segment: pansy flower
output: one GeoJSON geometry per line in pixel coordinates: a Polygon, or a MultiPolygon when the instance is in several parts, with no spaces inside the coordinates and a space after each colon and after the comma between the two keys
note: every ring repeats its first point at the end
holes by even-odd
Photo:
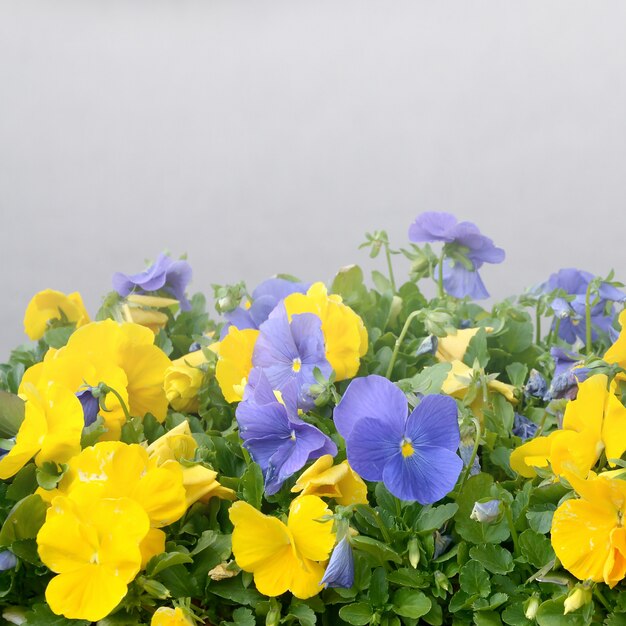
{"type": "Polygon", "coordinates": [[[178,300],[182,310],[190,310],[191,306],[184,293],[192,277],[192,269],[185,259],[176,261],[162,252],[153,264],[145,270],[137,274],[128,275],[119,272],[114,274],[112,279],[114,290],[124,297],[132,293],[152,293],[162,291],[178,300]]]}
{"type": "Polygon", "coordinates": [[[299,470],[308,462],[326,454],[337,455],[337,448],[333,441],[316,427],[303,421],[298,415],[298,405],[297,392],[293,382],[286,386],[281,394],[275,394],[263,371],[255,370],[256,379],[249,397],[237,406],[236,416],[243,445],[250,453],[254,461],[259,464],[264,473],[266,493],[270,495],[278,491],[285,480],[299,470]]]}
{"type": "Polygon", "coordinates": [[[43,337],[51,322],[62,322],[75,325],[77,328],[89,323],[90,319],[83,302],[81,295],[77,292],[71,293],[67,295],[59,291],[47,289],[36,294],[27,305],[24,318],[24,330],[30,339],[35,340],[43,337]]]}
{"type": "Polygon", "coordinates": [[[438,501],[453,489],[463,466],[461,458],[456,454],[460,441],[457,404],[452,398],[440,395],[425,396],[415,410],[408,414],[408,402],[403,392],[387,379],[375,374],[352,381],[334,412],[334,419],[337,430],[345,438],[348,460],[351,466],[363,479],[371,481],[383,481],[388,490],[400,499],[428,504],[438,501]]]}
{"type": "Polygon", "coordinates": [[[530,478],[536,475],[536,468],[550,468],[555,475],[560,475],[565,468],[577,472],[581,477],[586,477],[604,451],[608,460],[620,458],[626,450],[626,409],[616,395],[616,385],[614,381],[609,387],[607,376],[603,374],[597,374],[580,383],[577,398],[568,403],[565,410],[562,429],[554,431],[547,436],[537,437],[529,440],[511,453],[510,460],[511,467],[522,476],[530,478]]]}
{"type": "Polygon", "coordinates": [[[310,386],[315,383],[314,370],[318,369],[327,379],[331,372],[331,367],[325,356],[324,337],[321,328],[321,321],[318,316],[310,313],[296,314],[289,320],[284,304],[279,304],[260,327],[252,358],[253,366],[262,369],[273,389],[281,392],[292,383],[298,391],[298,406],[305,409],[313,407],[313,399],[309,393],[310,386]]]}
{"type": "Polygon", "coordinates": [[[37,465],[41,465],[46,462],[64,463],[80,452],[83,427],[83,411],[80,401],[72,392],[60,385],[53,383],[41,390],[26,382],[22,387],[20,396],[25,400],[24,411],[24,419],[16,436],[14,446],[0,458],[0,479],[6,480],[15,474],[34,457],[37,465]]]}
{"type": "Polygon", "coordinates": [[[501,263],[505,257],[504,250],[495,246],[491,239],[481,234],[477,226],[470,222],[458,222],[454,215],[444,212],[425,212],[418,216],[409,229],[409,240],[414,243],[431,242],[443,242],[446,247],[446,258],[443,267],[443,285],[446,292],[457,298],[471,297],[475,299],[483,299],[489,296],[478,271],[484,263],[501,263]]]}
{"type": "Polygon", "coordinates": [[[581,498],[568,499],[559,506],[553,516],[551,531],[551,541],[557,557],[563,566],[580,580],[591,580],[595,582],[604,582],[612,588],[626,576],[626,529],[623,524],[626,513],[626,482],[618,477],[624,470],[617,470],[598,475],[591,474],[588,479],[584,479],[571,472],[564,471],[563,475],[581,498]]]}
{"type": "MultiPolygon", "coordinates": [[[[162,350],[154,344],[154,334],[147,328],[131,323],[119,324],[111,319],[88,324],[76,330],[70,337],[66,346],[58,350],[49,350],[42,362],[34,365],[25,372],[20,388],[20,393],[28,382],[44,390],[51,382],[60,384],[80,396],[83,402],[83,392],[97,387],[103,383],[115,390],[120,397],[108,393],[105,401],[106,409],[100,412],[108,431],[103,438],[118,439],[126,418],[120,399],[125,403],[132,416],[144,416],[150,412],[158,421],[164,421],[167,411],[168,402],[163,386],[165,373],[171,362],[162,350]]],[[[85,414],[87,423],[93,419],[92,405],[89,414],[85,414]]]]}
{"type": "Polygon", "coordinates": [[[56,574],[46,587],[46,600],[52,611],[69,619],[79,619],[95,622],[104,618],[118,605],[127,593],[128,585],[140,570],[142,563],[140,545],[149,531],[150,523],[145,510],[131,498],[104,498],[102,486],[92,483],[69,495],[56,497],[47,512],[46,519],[37,536],[38,553],[43,563],[56,574]]]}
{"type": "Polygon", "coordinates": [[[284,305],[290,320],[295,314],[312,313],[318,316],[321,321],[321,328],[324,338],[326,357],[336,375],[335,380],[339,381],[351,378],[357,374],[360,364],[360,359],[367,353],[368,345],[368,338],[367,331],[361,318],[349,307],[342,302],[342,298],[336,294],[328,294],[324,284],[319,282],[312,285],[305,294],[293,293],[285,298],[284,305]]]}
{"type": "Polygon", "coordinates": [[[168,607],[161,607],[155,611],[151,620],[150,626],[194,626],[194,622],[189,619],[184,611],[179,607],[172,608],[168,607]]]}
{"type": "MultiPolygon", "coordinates": [[[[535,289],[543,293],[550,293],[560,290],[571,296],[571,300],[560,297],[553,298],[551,305],[555,315],[559,320],[558,331],[559,337],[569,344],[573,344],[578,337],[583,343],[586,339],[586,295],[589,284],[596,277],[591,273],[573,268],[564,268],[551,275],[547,281],[535,289]]],[[[592,293],[592,300],[599,299],[591,308],[592,340],[596,340],[599,332],[608,333],[613,321],[614,313],[612,302],[625,302],[626,294],[608,283],[601,283],[597,294],[592,293]]]]}
{"type": "MultiPolygon", "coordinates": [[[[625,369],[626,369],[626,310],[620,314],[619,319],[621,330],[618,336],[611,347],[607,351],[604,356],[604,360],[608,363],[612,364],[616,364],[625,369]]],[[[621,372],[616,375],[617,380],[626,380],[626,373],[621,372]]]]}
{"type": "Polygon", "coordinates": [[[344,536],[337,544],[333,550],[323,578],[320,583],[328,587],[350,589],[354,583],[354,558],[348,537],[344,536]]]}
{"type": "Polygon", "coordinates": [[[233,504],[228,512],[234,527],[232,538],[232,549],[237,565],[245,571],[253,573],[255,584],[260,593],[272,597],[278,596],[289,590],[297,598],[305,599],[314,596],[320,591],[324,569],[321,563],[327,560],[335,542],[332,519],[324,519],[332,514],[321,499],[315,496],[300,496],[291,503],[287,524],[276,518],[265,515],[247,503],[240,501],[233,504]]]}
{"type": "Polygon", "coordinates": [[[277,277],[268,279],[256,287],[252,293],[250,301],[247,307],[238,307],[233,310],[224,314],[229,323],[225,330],[232,324],[241,330],[246,329],[258,329],[268,318],[270,314],[281,301],[292,293],[306,293],[310,284],[292,281],[277,277]]]}
{"type": "Polygon", "coordinates": [[[215,373],[216,379],[227,402],[238,402],[243,399],[245,390],[252,367],[252,357],[255,345],[259,335],[259,331],[255,329],[248,329],[240,330],[235,326],[231,326],[222,341],[210,345],[210,349],[217,353],[218,357],[215,373]]]}

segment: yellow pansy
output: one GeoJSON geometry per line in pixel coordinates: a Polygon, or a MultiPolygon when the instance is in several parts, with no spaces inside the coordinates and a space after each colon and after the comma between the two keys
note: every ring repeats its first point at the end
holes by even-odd
{"type": "MultiPolygon", "coordinates": [[[[619,322],[621,326],[621,330],[619,336],[612,346],[608,349],[604,356],[604,360],[608,363],[612,364],[614,363],[625,369],[626,369],[626,309],[620,313],[619,322]]],[[[620,373],[615,377],[619,380],[626,380],[626,374],[620,373]]]]}
{"type": "MultiPolygon", "coordinates": [[[[181,466],[183,474],[183,484],[186,494],[187,508],[197,501],[207,501],[214,496],[223,499],[234,500],[236,496],[234,491],[222,486],[218,481],[216,472],[200,464],[192,465],[186,463],[181,466]]],[[[148,448],[149,457],[157,462],[157,466],[170,461],[192,461],[195,455],[197,444],[191,433],[188,422],[184,421],[173,429],[155,441],[148,448]]]]}
{"type": "Polygon", "coordinates": [[[626,514],[626,481],[601,474],[596,476],[592,473],[588,479],[582,479],[573,473],[564,471],[563,475],[579,495],[581,499],[569,499],[559,506],[554,514],[551,531],[551,540],[556,555],[563,566],[580,580],[591,580],[597,582],[604,582],[612,588],[626,576],[626,529],[622,523],[626,514]]]}
{"type": "Polygon", "coordinates": [[[218,361],[216,367],[216,379],[227,402],[240,402],[243,398],[243,394],[252,366],[252,355],[259,334],[259,330],[251,329],[240,330],[234,326],[230,326],[227,334],[213,349],[218,353],[218,361]]]}
{"type": "Polygon", "coordinates": [[[368,347],[368,338],[367,331],[361,318],[349,307],[342,302],[342,298],[338,295],[334,294],[329,295],[324,284],[319,282],[313,284],[309,289],[306,294],[296,293],[291,294],[285,298],[284,302],[289,318],[294,314],[313,313],[321,319],[321,327],[325,342],[326,357],[335,372],[337,381],[343,380],[354,377],[357,373],[360,365],[360,358],[366,354],[368,347]]]}
{"type": "MultiPolygon", "coordinates": [[[[436,358],[441,362],[452,362],[457,360],[462,361],[472,338],[478,333],[480,327],[477,328],[457,329],[455,334],[450,334],[445,337],[439,338],[437,344],[436,358]]],[[[486,327],[486,331],[493,330],[486,327]]]]}
{"type": "Polygon", "coordinates": [[[82,405],[73,393],[60,385],[52,384],[43,390],[39,390],[33,384],[25,384],[22,389],[21,397],[25,400],[23,421],[16,436],[15,444],[7,454],[0,459],[0,479],[5,480],[14,475],[29,461],[34,457],[38,466],[49,460],[59,464],[65,463],[72,457],[80,452],[81,447],[80,443],[84,422],[82,405]]]}
{"type": "Polygon", "coordinates": [[[198,393],[204,378],[204,373],[200,367],[208,361],[201,349],[185,355],[178,359],[173,361],[165,372],[164,387],[169,404],[175,411],[194,412],[198,411],[198,393]]]}
{"type": "Polygon", "coordinates": [[[367,487],[361,478],[352,469],[347,460],[337,465],[333,465],[333,457],[329,455],[323,455],[312,464],[298,479],[291,491],[305,495],[334,498],[338,504],[346,506],[353,504],[368,504],[367,487]]]}
{"type": "Polygon", "coordinates": [[[164,297],[136,294],[131,294],[126,297],[124,302],[121,307],[122,314],[125,321],[136,323],[148,328],[155,334],[161,329],[165,327],[169,319],[167,314],[159,310],[167,308],[179,304],[178,300],[164,297]]]}
{"type": "Polygon", "coordinates": [[[181,466],[176,461],[166,461],[159,465],[155,459],[150,459],[147,450],[138,444],[127,444],[120,442],[101,442],[85,449],[68,462],[68,469],[60,482],[56,494],[70,494],[84,483],[93,483],[102,485],[103,497],[110,498],[128,497],[137,502],[147,512],[152,528],[160,528],[176,521],[183,515],[187,507],[185,490],[183,484],[183,472],[181,466]]]}
{"type": "Polygon", "coordinates": [[[46,520],[37,535],[37,545],[40,558],[47,567],[57,574],[49,583],[46,590],[46,600],[52,611],[69,619],[79,619],[95,622],[107,616],[126,595],[128,584],[140,570],[141,556],[139,545],[149,530],[149,521],[146,513],[136,502],[127,498],[113,499],[103,498],[101,485],[84,485],[69,496],[57,496],[46,514],[46,520]]]}
{"type": "Polygon", "coordinates": [[[160,607],[153,615],[151,622],[151,626],[194,626],[194,622],[190,621],[181,608],[177,607],[176,608],[160,607]]]}
{"type": "Polygon", "coordinates": [[[247,503],[240,501],[234,503],[229,512],[233,524],[232,547],[236,563],[244,570],[253,573],[256,587],[262,594],[273,597],[278,596],[289,590],[296,597],[304,599],[314,596],[321,590],[320,582],[324,573],[324,567],[319,563],[327,560],[335,542],[335,534],[332,530],[332,520],[318,521],[331,513],[319,497],[307,495],[296,498],[291,505],[287,524],[276,518],[263,514],[247,503]]]}
{"type": "Polygon", "coordinates": [[[522,476],[531,477],[536,476],[535,467],[550,467],[553,473],[558,476],[566,468],[585,478],[599,458],[603,450],[608,460],[620,458],[626,450],[626,410],[615,394],[616,386],[614,382],[609,389],[607,375],[599,374],[591,377],[579,385],[577,398],[567,404],[564,415],[562,429],[553,432],[548,436],[536,438],[525,443],[511,453],[510,462],[512,468],[522,476]]]}
{"type": "Polygon", "coordinates": [[[70,323],[75,324],[77,328],[89,322],[90,319],[80,295],[77,291],[67,295],[59,291],[47,289],[36,294],[31,300],[27,306],[24,319],[24,331],[31,340],[40,339],[46,333],[49,321],[65,319],[70,323]]]}
{"type": "MultiPolygon", "coordinates": [[[[25,372],[20,390],[25,383],[32,383],[41,388],[46,387],[51,381],[59,383],[76,393],[86,388],[104,383],[115,390],[127,406],[131,415],[143,417],[147,412],[152,413],[160,422],[165,419],[168,403],[163,386],[165,372],[171,363],[163,351],[154,344],[154,335],[150,330],[136,324],[125,323],[119,324],[111,319],[88,324],[76,330],[71,336],[66,346],[58,350],[49,351],[43,361],[31,367],[25,372]]],[[[120,435],[121,427],[126,420],[124,412],[118,398],[113,394],[109,394],[106,399],[107,411],[101,412],[108,431],[103,439],[117,439],[120,435]]]]}

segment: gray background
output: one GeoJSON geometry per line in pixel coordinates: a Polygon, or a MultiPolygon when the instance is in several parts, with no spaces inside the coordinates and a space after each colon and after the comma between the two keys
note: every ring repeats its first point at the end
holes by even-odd
{"type": "Polygon", "coordinates": [[[22,313],[31,295],[43,288],[82,292],[93,315],[116,270],[134,272],[165,247],[176,255],[187,252],[195,273],[193,288],[209,292],[210,284],[246,279],[251,286],[275,272],[289,272],[307,279],[330,279],[338,267],[356,261],[374,267],[357,248],[365,231],[387,227],[395,246],[404,245],[409,223],[422,210],[447,210],[474,222],[508,252],[505,264],[485,267],[483,277],[494,297],[506,296],[542,279],[559,267],[576,265],[600,274],[613,267],[626,279],[625,229],[626,143],[626,2],[594,0],[530,1],[309,0],[263,1],[0,0],[0,261],[1,265],[0,360],[22,339],[22,313]]]}

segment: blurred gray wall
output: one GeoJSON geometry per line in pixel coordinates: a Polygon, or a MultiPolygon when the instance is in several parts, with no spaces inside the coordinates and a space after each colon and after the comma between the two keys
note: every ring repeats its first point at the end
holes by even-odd
{"type": "Polygon", "coordinates": [[[357,248],[365,231],[386,227],[396,247],[405,244],[407,225],[422,210],[447,210],[474,222],[508,252],[506,263],[484,269],[484,280],[495,297],[516,293],[562,266],[578,266],[600,274],[613,267],[626,280],[626,3],[622,0],[463,1],[385,0],[201,0],[0,0],[0,268],[1,274],[0,361],[22,340],[22,312],[33,293],[46,287],[81,292],[93,314],[115,271],[135,272],[166,247],[175,255],[187,252],[195,273],[193,288],[209,292],[211,284],[247,279],[249,286],[276,272],[288,272],[306,279],[330,279],[338,267],[355,261],[374,267],[357,248]]]}

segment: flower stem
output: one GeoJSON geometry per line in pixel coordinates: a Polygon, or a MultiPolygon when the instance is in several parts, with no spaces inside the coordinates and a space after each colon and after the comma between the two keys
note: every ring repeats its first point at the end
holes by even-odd
{"type": "Polygon", "coordinates": [[[462,488],[469,476],[472,467],[477,455],[481,437],[482,435],[482,430],[481,425],[479,420],[475,418],[472,419],[475,427],[475,439],[474,444],[471,455],[460,482],[458,486],[455,490],[460,493],[462,488]]]}
{"type": "Polygon", "coordinates": [[[609,611],[613,610],[611,606],[604,596],[600,590],[598,585],[596,584],[594,587],[593,593],[599,601],[604,607],[606,609],[609,611]]]}
{"type": "Polygon", "coordinates": [[[541,322],[540,305],[538,301],[537,303],[535,320],[536,318],[536,343],[538,344],[540,343],[541,335],[541,322]]]}
{"type": "Polygon", "coordinates": [[[591,292],[593,281],[590,281],[587,288],[586,292],[585,303],[586,327],[586,350],[587,354],[590,354],[592,350],[592,340],[591,317],[591,306],[590,304],[591,292]]]}
{"type": "Polygon", "coordinates": [[[438,266],[438,282],[437,280],[438,288],[438,296],[442,299],[445,295],[443,283],[443,263],[445,255],[445,249],[443,249],[439,259],[438,266]]]}
{"type": "Polygon", "coordinates": [[[130,421],[132,418],[130,414],[129,410],[125,402],[119,393],[114,389],[108,385],[104,385],[104,389],[106,393],[112,393],[118,400],[120,404],[125,415],[126,421],[130,421]]]}
{"type": "Polygon", "coordinates": [[[388,242],[385,242],[384,244],[387,263],[388,266],[389,278],[393,292],[396,293],[397,291],[393,270],[390,251],[388,242]]]}
{"type": "Polygon", "coordinates": [[[390,379],[399,351],[401,345],[408,331],[410,324],[414,318],[418,316],[422,312],[421,311],[414,311],[408,315],[400,334],[396,340],[393,353],[388,366],[386,373],[386,377],[390,379]]]}
{"type": "Polygon", "coordinates": [[[378,512],[372,509],[378,527],[385,541],[389,545],[393,544],[392,543],[391,537],[386,526],[384,524],[378,512]]]}
{"type": "Polygon", "coordinates": [[[515,555],[519,555],[518,534],[514,524],[509,503],[502,499],[502,503],[509,528],[514,548],[515,555]]]}

